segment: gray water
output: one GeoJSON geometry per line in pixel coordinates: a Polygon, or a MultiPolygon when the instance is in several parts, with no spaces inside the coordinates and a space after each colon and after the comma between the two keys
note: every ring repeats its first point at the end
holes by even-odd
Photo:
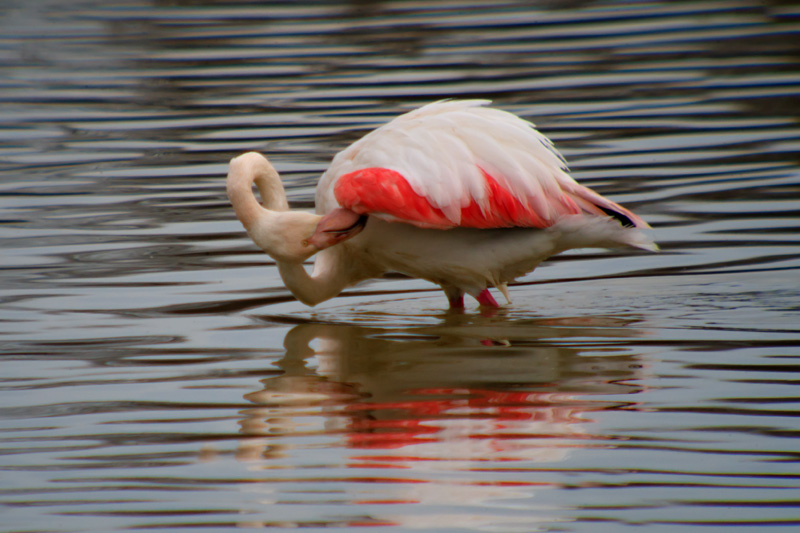
{"type": "Polygon", "coordinates": [[[679,2],[326,2],[1,0],[0,13],[0,530],[6,532],[229,531],[235,528],[384,531],[615,532],[634,525],[654,532],[799,527],[800,271],[800,8],[791,2],[746,0],[679,2]],[[515,304],[496,313],[450,313],[441,291],[425,282],[392,276],[360,285],[313,309],[302,306],[285,289],[272,262],[248,240],[224,196],[227,160],[248,149],[268,153],[284,177],[293,207],[312,208],[315,183],[335,152],[400,112],[446,97],[479,97],[534,121],[561,148],[578,180],[636,211],[651,223],[662,254],[578,250],[553,259],[511,288],[515,304]]]}

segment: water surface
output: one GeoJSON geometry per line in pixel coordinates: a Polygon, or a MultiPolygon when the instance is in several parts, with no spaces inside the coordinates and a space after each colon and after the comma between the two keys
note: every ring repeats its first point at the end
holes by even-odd
{"type": "Polygon", "coordinates": [[[0,2],[0,495],[2,532],[238,529],[617,532],[626,524],[659,531],[800,526],[798,383],[800,348],[800,174],[799,163],[800,10],[789,2],[312,2],[6,1],[0,2]],[[442,292],[425,282],[393,276],[363,284],[312,310],[293,300],[272,263],[250,243],[224,197],[227,160],[248,149],[266,152],[282,173],[294,208],[312,208],[316,180],[335,152],[397,114],[434,100],[451,97],[486,98],[535,122],[563,151],[577,180],[633,209],[653,225],[660,255],[578,250],[553,259],[513,287],[514,306],[491,313],[448,313],[442,292]]]}

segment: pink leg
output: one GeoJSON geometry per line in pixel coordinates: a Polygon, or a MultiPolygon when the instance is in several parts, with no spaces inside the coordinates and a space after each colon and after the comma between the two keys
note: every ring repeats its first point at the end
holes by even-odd
{"type": "Polygon", "coordinates": [[[449,304],[451,309],[464,309],[465,305],[464,304],[463,294],[458,296],[448,298],[449,304]]]}
{"type": "Polygon", "coordinates": [[[442,287],[448,299],[448,301],[451,309],[461,310],[464,309],[463,291],[455,287],[449,286],[442,287]]]}
{"type": "Polygon", "coordinates": [[[478,302],[481,306],[497,308],[501,307],[496,301],[487,288],[480,292],[476,298],[478,302]]]}

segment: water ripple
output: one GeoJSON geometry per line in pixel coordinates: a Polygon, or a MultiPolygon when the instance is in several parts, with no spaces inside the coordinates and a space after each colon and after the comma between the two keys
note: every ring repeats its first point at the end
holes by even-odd
{"type": "Polygon", "coordinates": [[[616,531],[624,524],[664,531],[676,528],[796,527],[798,360],[800,174],[798,170],[798,9],[787,2],[494,2],[215,2],[26,2],[11,0],[0,6],[0,357],[1,501],[8,530],[230,529],[234,527],[377,528],[482,531],[616,531]],[[653,224],[661,255],[575,250],[552,260],[511,288],[516,305],[493,312],[447,313],[440,290],[396,274],[358,286],[313,309],[303,307],[286,291],[272,261],[255,249],[230,211],[223,187],[228,159],[248,149],[268,152],[283,175],[292,207],[311,209],[316,180],[335,152],[406,109],[448,97],[479,97],[532,120],[562,149],[578,180],[634,209],[653,224]]]}

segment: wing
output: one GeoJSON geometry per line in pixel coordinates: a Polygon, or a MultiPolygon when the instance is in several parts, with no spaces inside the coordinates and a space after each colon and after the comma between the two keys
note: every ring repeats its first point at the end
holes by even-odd
{"type": "Polygon", "coordinates": [[[391,221],[400,221],[424,227],[445,229],[455,227],[490,228],[515,227],[548,227],[564,215],[584,213],[615,217],[625,226],[647,227],[646,223],[636,215],[575,182],[566,172],[566,163],[547,138],[536,130],[534,125],[510,113],[484,106],[488,101],[471,100],[436,102],[401,116],[370,133],[336,156],[330,167],[320,180],[317,203],[327,211],[336,205],[391,221]]]}

